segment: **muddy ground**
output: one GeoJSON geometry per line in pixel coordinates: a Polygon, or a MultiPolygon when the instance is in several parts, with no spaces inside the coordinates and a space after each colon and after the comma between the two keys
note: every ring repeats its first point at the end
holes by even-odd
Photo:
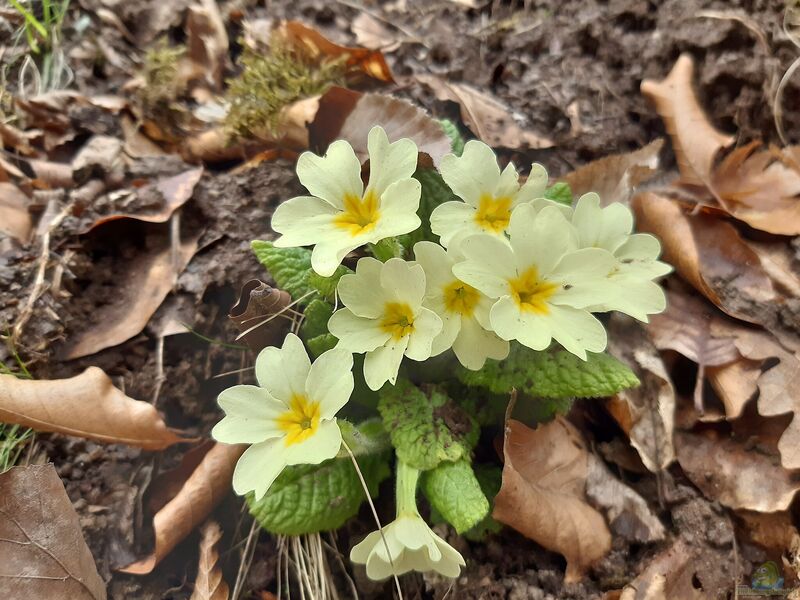
{"type": "MultiPolygon", "coordinates": [[[[410,99],[437,116],[454,116],[458,112],[415,81],[414,75],[429,72],[491,91],[511,106],[521,126],[555,141],[552,149],[505,152],[519,164],[541,161],[554,177],[604,155],[635,149],[666,133],[660,119],[638,90],[643,78],[663,78],[683,51],[696,57],[698,95],[716,126],[747,140],[777,141],[772,102],[777,81],[800,50],[782,33],[782,1],[617,0],[493,2],[475,10],[457,2],[408,0],[404,11],[395,3],[368,3],[366,8],[391,29],[401,45],[385,55],[400,84],[394,93],[410,99]],[[765,35],[766,47],[752,30],[738,21],[701,16],[702,11],[743,11],[765,35]]],[[[161,455],[54,436],[38,436],[39,451],[54,463],[78,512],[90,547],[113,598],[189,598],[196,567],[197,537],[186,539],[152,574],[142,577],[121,575],[113,569],[143,554],[149,543],[149,517],[143,499],[155,474],[176,464],[182,451],[179,447],[161,455]]],[[[193,329],[214,340],[232,341],[236,334],[226,316],[242,283],[265,273],[249,251],[249,240],[269,237],[269,214],[279,202],[300,192],[291,163],[277,160],[237,174],[219,166],[208,168],[182,215],[182,236],[200,234],[200,249],[178,281],[175,293],[161,311],[179,305],[193,329]]],[[[166,240],[167,226],[125,223],[97,234],[79,235],[81,219],[69,217],[54,236],[52,253],[70,256],[62,296],[45,295],[39,302],[20,349],[36,378],[73,376],[89,365],[99,365],[133,398],[151,399],[155,390],[157,333],[153,325],[128,342],[83,359],[63,362],[59,357],[67,340],[106,302],[125,258],[166,240]]],[[[606,590],[620,589],[660,548],[621,544],[580,584],[564,585],[564,560],[508,529],[480,544],[448,537],[466,557],[468,566],[450,598],[567,599],[600,598],[606,590]]],[[[214,400],[220,390],[238,381],[239,374],[220,375],[243,368],[253,359],[244,352],[187,335],[165,337],[163,358],[164,382],[155,401],[168,423],[196,435],[206,434],[220,415],[214,400]]],[[[733,524],[719,507],[706,501],[677,470],[666,474],[661,501],[654,478],[625,474],[626,480],[656,508],[673,535],[710,548],[719,561],[709,569],[698,566],[698,583],[706,590],[733,582],[734,561],[733,524]]],[[[152,18],[162,0],[131,2],[82,0],[70,18],[87,15],[95,28],[84,35],[101,36],[122,58],[119,65],[74,65],[76,89],[89,93],[119,92],[130,64],[141,58],[143,46],[121,38],[96,15],[99,9],[112,10],[139,40],[152,39],[152,18]]],[[[240,4],[248,16],[303,19],[337,42],[355,45],[350,23],[358,13],[356,3],[300,0],[240,4]]],[[[9,256],[0,266],[0,321],[12,322],[33,276],[33,251],[9,256]]],[[[226,580],[234,582],[239,566],[239,547],[251,524],[233,495],[215,511],[226,535],[221,545],[226,580]]],[[[268,535],[262,534],[241,598],[265,598],[264,591],[275,591],[275,547],[268,535]]],[[[405,579],[406,598],[443,598],[450,584],[414,575],[405,579]]],[[[145,178],[182,172],[187,166],[176,159],[138,160],[131,175],[145,178]]],[[[78,112],[70,116],[82,133],[118,133],[118,123],[78,112]]],[[[785,129],[799,132],[800,114],[796,84],[790,84],[784,96],[785,129]]],[[[341,549],[372,526],[366,513],[337,536],[341,549]]],[[[363,597],[387,598],[391,588],[374,584],[355,573],[363,597]]],[[[764,559],[757,549],[737,547],[740,565],[764,559]]],[[[610,441],[619,433],[606,418],[596,441],[610,441]]],[[[177,26],[166,32],[179,42],[181,33],[177,26]]],[[[594,415],[593,407],[580,405],[576,409],[594,415]]],[[[67,39],[67,45],[78,46],[80,39],[67,39]]],[[[666,168],[675,159],[665,153],[666,168]]]]}

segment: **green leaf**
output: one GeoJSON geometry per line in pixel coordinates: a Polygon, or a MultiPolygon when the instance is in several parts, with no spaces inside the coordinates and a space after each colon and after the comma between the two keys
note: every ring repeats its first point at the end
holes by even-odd
{"type": "MultiPolygon", "coordinates": [[[[349,456],[339,456],[317,465],[298,465],[286,467],[263,498],[256,502],[252,493],[245,496],[250,512],[264,529],[275,534],[296,535],[333,530],[340,527],[350,518],[356,515],[365,496],[360,481],[349,456]]],[[[359,443],[348,442],[357,458],[358,463],[372,497],[376,496],[379,484],[390,474],[388,440],[381,428],[376,431],[375,420],[349,429],[359,432],[353,435],[344,422],[340,421],[345,439],[363,438],[359,443]]]]}
{"type": "Polygon", "coordinates": [[[405,247],[399,237],[391,237],[389,238],[385,238],[374,244],[369,244],[369,248],[374,257],[381,262],[385,262],[393,258],[403,258],[405,247]]]}
{"type": "MultiPolygon", "coordinates": [[[[490,498],[492,503],[495,496],[499,493],[502,482],[502,470],[497,466],[490,464],[479,464],[474,466],[474,471],[480,485],[482,491],[487,498],[490,498]]],[[[492,517],[490,511],[482,520],[469,530],[464,533],[464,537],[473,541],[484,541],[488,535],[500,532],[504,526],[492,517]]]]}
{"type": "Polygon", "coordinates": [[[456,156],[460,156],[463,152],[465,144],[465,141],[458,126],[452,121],[448,119],[439,119],[439,123],[442,128],[451,141],[451,150],[456,156]]]}
{"type": "MultiPolygon", "coordinates": [[[[272,242],[255,240],[251,242],[251,246],[258,260],[267,268],[275,282],[277,287],[284,290],[290,294],[293,300],[297,300],[316,290],[309,284],[309,276],[311,272],[311,252],[304,248],[275,248],[272,242]]],[[[306,303],[310,300],[307,298],[300,303],[306,303]]]]}
{"type": "Polygon", "coordinates": [[[572,206],[573,200],[573,195],[569,184],[565,182],[558,182],[547,188],[544,193],[544,197],[551,200],[564,204],[568,206],[572,206]]]}
{"type": "Polygon", "coordinates": [[[313,299],[307,306],[304,311],[304,319],[300,329],[304,339],[309,339],[329,332],[327,324],[333,313],[333,306],[327,302],[319,299],[313,299]]]}
{"type": "Polygon", "coordinates": [[[438,236],[434,235],[430,228],[430,216],[434,209],[442,203],[459,199],[454,195],[441,176],[435,169],[418,169],[413,175],[422,185],[420,205],[417,213],[422,222],[421,227],[411,233],[397,237],[406,249],[411,249],[416,242],[424,240],[438,242],[438,236]]]}
{"type": "Polygon", "coordinates": [[[581,397],[588,398],[609,396],[621,390],[639,385],[638,377],[625,365],[606,353],[588,353],[586,362],[566,350],[537,352],[521,346],[515,346],[508,358],[502,361],[489,360],[480,371],[461,370],[458,377],[464,384],[484,388],[494,393],[507,394],[514,388],[528,395],[546,398],[560,398],[581,397]]]}
{"type": "Polygon", "coordinates": [[[331,303],[335,301],[336,288],[341,277],[346,274],[354,272],[343,265],[339,265],[332,276],[326,277],[322,276],[311,270],[308,276],[308,281],[309,285],[318,291],[323,299],[331,303]]]}
{"type": "Polygon", "coordinates": [[[326,333],[306,340],[306,343],[314,358],[318,357],[326,351],[334,348],[338,342],[338,338],[329,333],[326,333]]]}
{"type": "Polygon", "coordinates": [[[470,415],[444,394],[432,387],[427,394],[407,380],[400,379],[395,386],[384,386],[379,393],[378,409],[383,419],[384,427],[388,432],[399,459],[420,470],[433,469],[443,461],[456,461],[467,456],[479,437],[479,427],[470,415]]]}
{"type": "Polygon", "coordinates": [[[489,512],[489,503],[468,460],[463,459],[455,462],[443,462],[433,469],[424,473],[422,479],[422,489],[430,503],[459,534],[463,533],[479,523],[489,512]]]}

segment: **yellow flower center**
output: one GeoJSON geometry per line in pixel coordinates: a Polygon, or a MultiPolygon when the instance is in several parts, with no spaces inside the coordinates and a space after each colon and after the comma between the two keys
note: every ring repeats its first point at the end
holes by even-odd
{"type": "Polygon", "coordinates": [[[512,198],[508,197],[495,197],[489,194],[482,194],[480,198],[479,205],[475,217],[475,222],[484,229],[494,233],[499,233],[505,230],[510,220],[511,212],[512,198]]]}
{"type": "Polygon", "coordinates": [[[380,324],[382,329],[391,334],[395,340],[400,340],[405,336],[411,334],[414,330],[414,314],[409,305],[405,303],[393,302],[387,302],[384,311],[384,316],[380,324]]]}
{"type": "Polygon", "coordinates": [[[343,203],[344,207],[343,212],[334,218],[334,224],[338,227],[345,229],[354,237],[370,230],[374,227],[380,216],[379,206],[379,200],[372,190],[368,190],[363,199],[349,194],[345,196],[343,203]]]}
{"type": "Polygon", "coordinates": [[[517,278],[509,280],[509,284],[514,298],[521,310],[543,315],[549,313],[549,307],[547,301],[555,292],[558,288],[558,285],[539,278],[538,272],[536,267],[530,267],[517,278]]]}
{"type": "Polygon", "coordinates": [[[480,293],[474,288],[458,280],[456,280],[444,287],[444,300],[447,311],[459,314],[466,317],[471,317],[480,299],[480,293]]]}
{"type": "Polygon", "coordinates": [[[277,424],[280,429],[285,432],[285,445],[289,446],[303,441],[314,435],[319,428],[320,416],[319,402],[310,402],[304,395],[294,395],[290,403],[290,409],[282,414],[277,419],[277,424]]]}

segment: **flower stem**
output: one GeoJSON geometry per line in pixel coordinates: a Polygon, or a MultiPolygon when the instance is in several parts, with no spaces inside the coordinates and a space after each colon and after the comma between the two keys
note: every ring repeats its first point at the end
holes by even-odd
{"type": "Polygon", "coordinates": [[[396,466],[396,514],[397,518],[404,516],[419,516],[416,501],[416,490],[420,471],[398,459],[396,466]]]}
{"type": "Polygon", "coordinates": [[[373,256],[382,262],[385,262],[392,258],[402,257],[404,249],[397,238],[391,237],[390,238],[386,238],[374,244],[369,244],[370,251],[372,252],[373,256]]]}

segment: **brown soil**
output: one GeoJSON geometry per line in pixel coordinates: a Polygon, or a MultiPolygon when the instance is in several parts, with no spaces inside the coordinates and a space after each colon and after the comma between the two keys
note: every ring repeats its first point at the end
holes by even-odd
{"type": "MultiPolygon", "coordinates": [[[[781,30],[782,1],[610,0],[528,1],[528,31],[508,36],[507,20],[522,18],[522,2],[493,2],[483,9],[466,9],[455,2],[408,0],[407,12],[389,12],[376,1],[368,10],[396,27],[401,46],[386,57],[402,85],[397,92],[439,116],[455,116],[454,106],[437,101],[428,89],[414,83],[413,74],[431,72],[493,92],[512,107],[521,125],[556,141],[553,149],[515,153],[517,164],[538,160],[555,176],[606,154],[631,150],[665,134],[660,120],[638,91],[642,79],[664,77],[680,53],[689,52],[698,60],[697,89],[714,123],[724,130],[738,131],[742,140],[777,141],[771,104],[776,82],[799,51],[786,39],[781,30]],[[765,33],[771,50],[765,51],[751,31],[736,21],[700,17],[700,10],[745,11],[765,33]]],[[[123,576],[113,571],[147,549],[149,517],[142,502],[154,475],[178,463],[182,449],[156,454],[45,435],[39,437],[40,448],[55,464],[78,511],[88,542],[113,598],[189,598],[196,565],[197,537],[186,540],[148,577],[123,576]]],[[[183,236],[202,231],[200,249],[180,278],[175,292],[161,311],[181,303],[193,328],[211,338],[232,342],[237,333],[225,317],[244,281],[266,275],[249,250],[249,240],[269,237],[269,215],[278,202],[301,191],[289,162],[268,162],[240,174],[208,169],[182,213],[183,236]]],[[[155,335],[152,329],[117,347],[68,363],[57,359],[61,345],[109,300],[125,259],[165,238],[169,225],[140,225],[127,221],[79,236],[80,218],[67,218],[50,246],[54,256],[74,252],[63,284],[69,295],[42,297],[26,332],[23,349],[37,378],[72,376],[90,364],[101,366],[132,397],[150,399],[156,382],[155,335]]],[[[564,560],[507,529],[479,544],[449,536],[466,557],[469,567],[457,583],[456,598],[561,599],[600,598],[605,590],[621,588],[662,548],[621,544],[580,584],[564,585],[564,560]]],[[[205,435],[219,416],[214,397],[236,381],[236,375],[216,376],[248,366],[252,359],[245,353],[186,334],[165,339],[163,366],[166,378],[156,403],[170,425],[205,435]]],[[[734,548],[732,525],[720,508],[704,500],[677,472],[664,483],[660,515],[674,536],[711,550],[718,559],[713,582],[697,578],[706,591],[730,587],[734,548]]],[[[300,0],[245,8],[246,15],[305,19],[337,42],[355,44],[349,25],[358,12],[347,2],[300,0]]],[[[13,322],[35,269],[35,251],[2,254],[0,261],[0,321],[13,322]]],[[[227,551],[246,534],[250,524],[239,517],[240,503],[231,496],[215,513],[227,534],[221,544],[226,580],[235,581],[239,553],[227,551]]],[[[149,38],[149,19],[163,0],[118,3],[87,0],[79,3],[89,15],[108,3],[140,41],[149,38]]],[[[257,598],[261,590],[275,590],[275,542],[263,534],[241,598],[257,598]]],[[[83,64],[76,71],[78,89],[99,92],[116,90],[124,80],[122,69],[110,63],[90,70],[83,64]]],[[[177,159],[140,160],[128,170],[131,179],[173,174],[189,168],[177,159]]],[[[421,577],[406,579],[406,598],[445,597],[450,583],[421,577]]],[[[116,133],[116,124],[97,119],[90,111],[72,115],[84,132],[116,133]]],[[[785,94],[786,131],[799,130],[798,89],[791,84],[785,94]]],[[[107,27],[101,31],[125,63],[142,53],[107,27]]],[[[660,506],[655,480],[628,473],[629,482],[654,506],[660,506]]],[[[339,534],[339,547],[348,547],[350,534],[359,535],[371,526],[366,514],[339,534]]],[[[358,579],[364,598],[386,598],[390,589],[358,579]]],[[[754,548],[739,549],[741,562],[764,559],[754,548]]]]}

